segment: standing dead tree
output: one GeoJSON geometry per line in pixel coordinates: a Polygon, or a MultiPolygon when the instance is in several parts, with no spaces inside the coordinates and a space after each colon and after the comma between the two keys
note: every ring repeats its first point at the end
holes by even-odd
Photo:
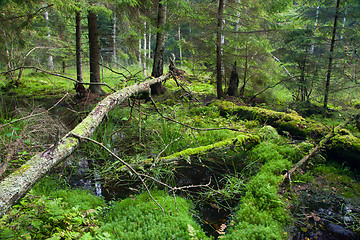
{"type": "Polygon", "coordinates": [[[91,136],[103,119],[110,111],[130,97],[137,94],[150,91],[150,85],[163,82],[170,77],[170,73],[160,77],[142,82],[142,83],[133,85],[123,89],[108,96],[99,103],[82,122],[51,147],[43,152],[38,154],[33,157],[21,167],[6,178],[0,183],[0,216],[4,215],[11,207],[14,204],[21,198],[44,176],[54,167],[71,155],[79,145],[79,138],[73,136],[75,134],[80,137],[87,137],[91,136]]]}

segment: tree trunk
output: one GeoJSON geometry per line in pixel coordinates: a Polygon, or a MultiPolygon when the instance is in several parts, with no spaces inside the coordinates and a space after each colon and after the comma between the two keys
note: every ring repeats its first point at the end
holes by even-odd
{"type": "MultiPolygon", "coordinates": [[[[158,11],[157,28],[157,32],[156,45],[155,49],[153,67],[152,72],[152,76],[154,77],[158,77],[162,75],[163,73],[164,58],[165,44],[165,33],[163,28],[166,22],[166,6],[161,2],[163,1],[159,1],[158,11]]],[[[151,86],[151,94],[157,95],[162,93],[163,92],[161,83],[158,83],[151,86]]]]}
{"type": "MultiPolygon", "coordinates": [[[[49,22],[49,16],[48,11],[45,11],[45,17],[47,29],[47,35],[49,46],[51,46],[51,42],[50,38],[51,36],[49,22]]],[[[48,66],[51,71],[55,71],[54,70],[53,56],[49,54],[48,60],[48,66]]]]}
{"type": "Polygon", "coordinates": [[[182,67],[183,63],[182,60],[183,58],[182,53],[181,38],[181,28],[179,24],[178,31],[179,47],[179,54],[180,64],[182,67]]]}
{"type": "Polygon", "coordinates": [[[116,13],[114,10],[113,23],[113,61],[116,65],[117,61],[116,45],[116,34],[117,22],[116,13]]]}
{"type": "Polygon", "coordinates": [[[224,0],[219,0],[218,17],[217,35],[216,44],[216,63],[217,83],[217,97],[221,99],[224,95],[222,87],[223,70],[222,61],[222,38],[223,22],[223,18],[224,0]]]}
{"type": "Polygon", "coordinates": [[[145,20],[144,23],[144,32],[143,36],[144,40],[143,45],[143,62],[142,69],[143,67],[143,72],[144,78],[147,74],[147,70],[146,72],[147,66],[146,67],[147,63],[147,58],[146,54],[147,48],[147,39],[146,32],[147,24],[145,20]]]}
{"type": "Polygon", "coordinates": [[[138,42],[138,62],[139,66],[143,67],[142,66],[142,56],[141,47],[142,49],[141,41],[141,37],[139,37],[138,42]]]}
{"type": "MultiPolygon", "coordinates": [[[[71,132],[67,134],[58,142],[53,146],[41,153],[36,155],[32,158],[16,171],[0,182],[0,217],[4,214],[21,198],[44,176],[54,167],[64,160],[73,153],[80,143],[78,139],[72,136],[71,132]]],[[[147,92],[151,89],[148,87],[152,84],[162,82],[169,78],[170,74],[168,74],[158,78],[149,80],[141,83],[130,86],[108,96],[98,104],[82,122],[72,130],[73,133],[82,137],[87,137],[91,136],[104,117],[112,110],[130,97],[143,92],[147,92]]]]}
{"type": "Polygon", "coordinates": [[[229,85],[227,93],[230,96],[237,96],[237,92],[239,83],[239,77],[237,71],[236,65],[236,61],[235,60],[233,67],[230,77],[229,85]]]}
{"type": "MultiPolygon", "coordinates": [[[[88,22],[89,40],[90,62],[90,83],[100,83],[100,70],[99,66],[100,60],[98,37],[97,21],[97,17],[95,13],[90,11],[88,13],[88,22]]],[[[101,87],[101,85],[95,84],[89,86],[89,88],[91,92],[96,93],[100,95],[104,95],[104,93],[101,87]]]]}
{"type": "Polygon", "coordinates": [[[334,23],[332,36],[330,48],[330,52],[328,68],[325,85],[324,101],[324,105],[323,106],[326,111],[328,103],[328,98],[330,85],[330,81],[332,68],[333,54],[335,42],[336,33],[337,23],[338,19],[339,11],[340,0],[337,0],[336,3],[336,10],[334,19],[334,23]]]}
{"type": "MultiPolygon", "coordinates": [[[[319,12],[319,6],[317,6],[316,11],[316,16],[314,26],[314,38],[315,36],[315,32],[317,27],[319,12]]],[[[314,54],[315,46],[315,40],[313,40],[311,47],[311,54],[314,54]]]]}
{"type": "Polygon", "coordinates": [[[75,33],[76,41],[76,62],[77,78],[77,82],[75,86],[76,93],[81,97],[85,94],[86,90],[82,83],[83,81],[82,62],[82,57],[81,38],[81,13],[78,11],[76,11],[76,35],[75,33]]]}

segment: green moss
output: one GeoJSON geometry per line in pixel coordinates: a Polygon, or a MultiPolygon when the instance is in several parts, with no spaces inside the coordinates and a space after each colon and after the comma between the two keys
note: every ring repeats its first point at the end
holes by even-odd
{"type": "Polygon", "coordinates": [[[360,139],[352,135],[349,130],[344,129],[340,129],[330,141],[331,143],[329,147],[331,149],[341,151],[355,151],[360,152],[360,139]]]}
{"type": "Polygon", "coordinates": [[[96,238],[97,239],[170,239],[208,239],[204,233],[189,214],[189,210],[191,206],[186,200],[180,197],[176,197],[176,203],[177,209],[175,209],[175,199],[162,191],[151,192],[157,202],[165,209],[165,215],[156,203],[145,193],[135,197],[125,199],[115,204],[109,213],[105,218],[105,223],[101,228],[96,238]]]}
{"type": "Polygon", "coordinates": [[[29,164],[24,164],[12,174],[14,174],[14,176],[18,176],[23,174],[32,166],[29,164]]]}
{"type": "Polygon", "coordinates": [[[312,120],[305,119],[294,112],[290,113],[278,112],[262,108],[254,107],[242,106],[238,106],[230,102],[224,101],[218,101],[213,103],[213,105],[218,107],[221,115],[223,116],[230,115],[235,115],[242,119],[255,120],[259,121],[261,123],[265,123],[270,125],[276,128],[280,132],[284,131],[288,132],[292,135],[307,137],[307,136],[314,137],[322,136],[326,133],[326,129],[323,125],[312,120]]]}
{"type": "Polygon", "coordinates": [[[187,156],[198,155],[204,154],[205,153],[212,149],[217,148],[234,145],[234,147],[239,147],[243,148],[247,146],[248,145],[258,144],[261,140],[260,136],[258,135],[246,134],[241,134],[234,138],[230,138],[213,144],[208,145],[195,148],[190,148],[163,158],[161,158],[161,161],[165,161],[170,160],[176,158],[183,158],[187,156]]]}
{"type": "MultiPolygon", "coordinates": [[[[259,144],[250,151],[249,156],[259,162],[263,163],[259,173],[252,178],[246,185],[247,192],[241,200],[241,205],[240,205],[228,234],[224,235],[224,239],[239,239],[243,240],[248,239],[277,239],[287,239],[287,233],[282,229],[287,225],[290,218],[285,206],[278,192],[277,186],[282,180],[282,171],[291,166],[291,159],[295,156],[300,159],[299,149],[288,145],[278,146],[272,142],[280,142],[274,138],[273,139],[259,144]]],[[[271,131],[273,136],[274,131],[271,131]]]]}

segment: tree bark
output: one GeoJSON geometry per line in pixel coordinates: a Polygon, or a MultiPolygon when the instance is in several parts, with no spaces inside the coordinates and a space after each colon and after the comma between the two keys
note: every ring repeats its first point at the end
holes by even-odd
{"type": "Polygon", "coordinates": [[[222,38],[223,22],[223,18],[224,0],[219,0],[218,17],[217,35],[216,44],[216,63],[217,83],[217,98],[221,99],[224,95],[222,87],[222,83],[223,73],[222,68],[223,70],[222,61],[222,38]]]}
{"type": "Polygon", "coordinates": [[[237,96],[238,87],[239,83],[239,77],[237,71],[236,65],[236,61],[235,60],[233,67],[230,77],[229,85],[227,93],[230,96],[237,96]]]}
{"type": "MultiPolygon", "coordinates": [[[[98,37],[97,20],[97,16],[94,12],[88,11],[88,16],[89,46],[90,56],[90,83],[100,83],[100,70],[99,66],[100,60],[99,48],[98,37]]],[[[96,93],[100,95],[104,95],[104,93],[101,87],[101,85],[95,84],[90,86],[89,88],[91,92],[96,93]]]]}
{"type": "Polygon", "coordinates": [[[116,65],[117,61],[116,45],[116,34],[117,22],[116,11],[114,11],[113,22],[113,61],[116,65]]]}
{"type": "Polygon", "coordinates": [[[339,10],[340,0],[337,0],[336,3],[336,10],[334,20],[333,30],[331,42],[330,47],[330,54],[329,59],[328,68],[325,85],[324,101],[324,105],[323,106],[326,111],[328,103],[328,98],[330,86],[330,81],[332,68],[333,54],[335,42],[336,33],[339,10]]]}
{"type": "MultiPolygon", "coordinates": [[[[47,9],[45,12],[45,16],[47,31],[47,35],[49,46],[51,46],[51,41],[50,39],[51,35],[49,23],[49,15],[47,9]]],[[[48,66],[51,71],[54,71],[54,69],[53,56],[50,54],[48,57],[48,66]]]]}
{"type": "Polygon", "coordinates": [[[146,37],[147,24],[145,20],[144,23],[144,32],[143,36],[144,40],[143,45],[143,64],[142,66],[143,70],[143,74],[145,78],[147,74],[147,58],[146,54],[147,48],[147,35],[146,37]]]}
{"type": "Polygon", "coordinates": [[[76,32],[75,36],[76,40],[76,62],[77,78],[77,82],[75,86],[76,93],[80,96],[82,96],[84,95],[86,91],[84,86],[81,84],[83,81],[82,62],[82,57],[81,38],[81,13],[78,11],[76,11],[76,32]]]}
{"type": "Polygon", "coordinates": [[[78,138],[72,136],[73,133],[81,137],[87,137],[91,136],[103,119],[115,106],[119,105],[131,96],[144,92],[150,91],[150,85],[164,81],[169,78],[170,74],[166,74],[166,75],[137,84],[130,86],[108,96],[97,105],[86,118],[69,133],[65,135],[62,139],[53,146],[41,153],[36,155],[23,165],[16,171],[0,182],[0,217],[4,214],[40,180],[44,176],[54,167],[64,160],[73,153],[80,143],[78,138]]]}
{"type": "MultiPolygon", "coordinates": [[[[155,48],[153,67],[152,72],[152,76],[154,77],[158,77],[162,75],[163,73],[164,60],[165,42],[165,37],[166,35],[163,28],[166,22],[166,6],[163,4],[161,0],[159,2],[158,10],[157,29],[156,47],[155,48]]],[[[162,87],[161,83],[158,83],[151,86],[151,94],[157,95],[162,93],[162,87]]]]}

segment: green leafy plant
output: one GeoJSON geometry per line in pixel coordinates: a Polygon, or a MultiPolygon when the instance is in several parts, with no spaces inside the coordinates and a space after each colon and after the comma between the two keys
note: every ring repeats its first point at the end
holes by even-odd
{"type": "MultiPolygon", "coordinates": [[[[87,233],[94,234],[102,223],[101,219],[101,215],[104,204],[104,200],[99,197],[94,196],[85,191],[75,190],[64,190],[54,191],[55,188],[49,193],[50,184],[46,184],[46,187],[37,187],[33,190],[16,205],[11,209],[10,213],[3,216],[0,220],[0,239],[7,239],[5,238],[17,239],[78,239],[87,233]],[[48,193],[42,196],[32,195],[35,193],[48,193]]],[[[54,183],[51,179],[46,181],[54,183]]]]}

